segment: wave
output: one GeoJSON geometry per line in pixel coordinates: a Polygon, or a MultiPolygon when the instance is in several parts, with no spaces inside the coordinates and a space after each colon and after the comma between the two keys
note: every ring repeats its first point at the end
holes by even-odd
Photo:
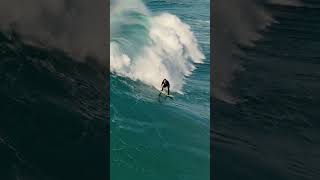
{"type": "Polygon", "coordinates": [[[214,82],[213,91],[214,97],[222,101],[232,104],[242,102],[242,100],[233,93],[233,87],[236,82],[236,76],[246,70],[243,65],[243,61],[239,56],[243,55],[242,48],[254,48],[256,42],[264,38],[263,32],[270,28],[272,26],[278,23],[276,18],[273,14],[273,7],[279,7],[283,6],[294,7],[300,7],[304,6],[303,1],[297,0],[244,0],[240,1],[232,0],[227,0],[223,1],[216,1],[211,4],[213,33],[214,36],[213,41],[214,46],[212,51],[215,52],[214,57],[214,61],[212,71],[212,81],[214,82]]]}
{"type": "Polygon", "coordinates": [[[107,20],[106,7],[108,7],[108,2],[104,0],[98,0],[93,2],[85,0],[79,0],[75,1],[71,0],[32,0],[25,2],[18,0],[12,0],[8,1],[0,1],[0,31],[7,34],[13,32],[17,33],[24,43],[28,43],[30,45],[48,49],[57,49],[62,50],[72,57],[73,60],[84,62],[86,61],[87,57],[95,59],[105,69],[109,63],[109,55],[106,50],[108,47],[106,41],[108,35],[107,32],[107,28],[109,28],[109,24],[107,20]]]}
{"type": "Polygon", "coordinates": [[[205,58],[192,31],[190,26],[185,23],[175,15],[168,13],[164,13],[153,15],[140,0],[127,1],[111,1],[111,29],[110,52],[110,69],[111,73],[121,76],[127,77],[133,80],[138,80],[150,86],[159,87],[162,79],[167,78],[171,83],[171,87],[172,91],[182,93],[185,77],[191,75],[196,63],[202,63],[205,58]]]}

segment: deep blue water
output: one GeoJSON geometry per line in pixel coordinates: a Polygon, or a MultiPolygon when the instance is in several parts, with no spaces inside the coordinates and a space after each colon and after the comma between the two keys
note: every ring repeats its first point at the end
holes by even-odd
{"type": "MultiPolygon", "coordinates": [[[[212,140],[213,148],[212,171],[215,179],[231,180],[236,179],[283,180],[315,180],[320,178],[319,159],[320,148],[319,143],[319,97],[320,87],[319,82],[320,78],[319,73],[320,66],[319,59],[320,55],[319,50],[320,41],[319,36],[320,31],[319,20],[319,2],[307,0],[298,6],[293,5],[269,4],[265,6],[269,14],[275,20],[269,26],[259,31],[261,37],[250,47],[240,44],[241,53],[233,54],[234,62],[240,62],[243,70],[237,74],[230,86],[232,94],[240,100],[234,104],[217,99],[213,100],[214,109],[212,118],[214,132],[212,140]]],[[[244,17],[240,23],[246,22],[244,17]]],[[[230,67],[237,63],[229,63],[230,67]]]]}

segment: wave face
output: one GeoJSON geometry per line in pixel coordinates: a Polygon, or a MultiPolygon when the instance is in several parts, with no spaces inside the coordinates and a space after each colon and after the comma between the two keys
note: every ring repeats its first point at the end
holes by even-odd
{"type": "Polygon", "coordinates": [[[110,54],[110,69],[112,73],[129,78],[133,80],[138,80],[155,87],[159,87],[159,83],[166,77],[171,83],[172,91],[181,92],[184,82],[184,77],[190,75],[195,68],[194,63],[202,63],[205,57],[200,50],[196,39],[189,25],[185,24],[175,15],[168,13],[161,13],[153,16],[141,1],[115,1],[111,3],[111,31],[110,54]]]}
{"type": "Polygon", "coordinates": [[[108,95],[105,83],[107,79],[99,64],[94,62],[86,63],[81,63],[69,56],[65,52],[27,45],[16,33],[9,34],[0,32],[0,141],[0,164],[1,170],[0,179],[10,180],[19,179],[46,180],[64,180],[75,179],[79,180],[96,179],[107,179],[106,170],[107,149],[106,144],[106,135],[107,99],[108,95]]]}
{"type": "Polygon", "coordinates": [[[215,14],[214,27],[218,28],[213,35],[219,49],[213,49],[220,55],[215,54],[213,79],[215,88],[220,88],[217,84],[217,80],[221,80],[219,84],[226,83],[230,88],[233,96],[238,97],[239,101],[230,103],[223,96],[218,98],[215,89],[213,92],[217,99],[213,98],[214,108],[212,112],[212,125],[214,131],[212,136],[213,150],[212,172],[215,172],[213,179],[232,180],[236,179],[283,180],[313,180],[320,179],[320,169],[318,165],[320,154],[319,138],[320,116],[318,109],[320,101],[320,76],[319,72],[320,66],[319,60],[320,28],[319,24],[320,20],[319,11],[320,5],[319,1],[309,0],[300,1],[278,0],[267,1],[263,4],[258,4],[265,1],[250,0],[237,1],[231,0],[213,2],[213,12],[222,14],[215,14]],[[259,38],[247,38],[246,41],[251,40],[250,46],[246,45],[245,41],[235,41],[229,37],[245,37],[246,34],[250,35],[259,34],[259,38]],[[240,62],[242,69],[231,82],[227,83],[232,68],[239,65],[240,62]],[[266,12],[269,18],[253,19],[249,17],[256,18],[255,14],[261,9],[266,12]],[[233,32],[225,31],[224,27],[233,27],[233,32]],[[235,18],[240,21],[228,21],[235,18]],[[248,16],[239,16],[240,13],[248,16]]]}
{"type": "Polygon", "coordinates": [[[210,37],[209,0],[203,0],[196,2],[189,0],[179,2],[149,0],[143,1],[129,1],[113,1],[111,7],[111,34],[110,49],[111,53],[110,104],[110,149],[111,179],[124,180],[129,178],[133,179],[146,180],[180,179],[189,180],[209,179],[210,147],[209,139],[210,91],[210,37]],[[172,87],[174,100],[159,97],[158,89],[163,78],[168,78],[172,87]]]}

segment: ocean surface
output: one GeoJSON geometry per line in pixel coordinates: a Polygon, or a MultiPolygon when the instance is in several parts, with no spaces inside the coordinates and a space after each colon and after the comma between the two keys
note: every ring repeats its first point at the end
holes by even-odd
{"type": "Polygon", "coordinates": [[[173,1],[160,1],[116,0],[111,2],[110,65],[110,150],[111,180],[137,179],[144,180],[161,180],[165,179],[176,180],[205,180],[210,178],[209,166],[210,162],[210,4],[209,0],[193,1],[189,0],[173,1]],[[158,96],[161,83],[164,78],[170,81],[173,99],[158,96]]]}
{"type": "MultiPolygon", "coordinates": [[[[106,83],[109,74],[106,68],[89,57],[81,60],[69,54],[73,50],[85,49],[92,38],[82,43],[81,37],[94,37],[101,40],[102,35],[95,31],[104,22],[97,20],[99,26],[84,26],[76,21],[57,32],[79,29],[84,30],[85,34],[68,31],[75,35],[71,50],[61,45],[55,49],[24,41],[24,35],[35,37],[39,34],[46,36],[48,32],[56,32],[57,26],[61,27],[59,19],[70,20],[61,16],[37,14],[41,19],[25,15],[33,11],[36,6],[25,7],[25,13],[18,9],[22,18],[12,27],[12,31],[0,31],[0,179],[8,180],[25,179],[35,180],[108,179],[106,172],[108,161],[111,165],[111,179],[186,180],[198,180],[209,179],[209,125],[212,124],[211,140],[212,144],[211,169],[212,178],[216,180],[316,180],[320,179],[320,130],[319,118],[320,76],[319,72],[320,42],[320,3],[316,0],[267,0],[215,1],[213,9],[220,13],[213,22],[218,33],[212,35],[217,44],[211,46],[223,48],[213,52],[215,59],[210,60],[209,43],[209,1],[178,0],[174,1],[113,1],[111,17],[111,69],[110,79],[111,141],[111,160],[107,159],[107,137],[109,133],[106,122],[109,93],[106,83]],[[170,80],[174,100],[157,96],[163,77],[170,80]],[[217,74],[212,77],[211,106],[209,99],[210,62],[217,74]]],[[[95,22],[100,13],[92,19],[80,13],[85,22],[95,22]]],[[[52,39],[60,42],[59,32],[52,39]]],[[[90,12],[99,12],[93,5],[90,12]]],[[[100,43],[90,48],[96,50],[100,43]]],[[[83,12],[84,4],[77,13],[83,12]]],[[[101,14],[106,14],[102,7],[101,14]]],[[[0,17],[9,20],[7,16],[0,17]]]]}
{"type": "MultiPolygon", "coordinates": [[[[257,180],[315,180],[320,179],[320,130],[319,112],[320,94],[320,53],[319,49],[320,43],[320,5],[318,1],[307,0],[303,1],[272,1],[272,3],[260,4],[264,9],[259,9],[258,6],[251,6],[258,1],[245,1],[240,3],[251,3],[243,9],[243,18],[239,20],[241,32],[238,25],[232,28],[244,38],[249,34],[252,26],[247,21],[251,20],[247,15],[256,11],[260,13],[264,10],[265,17],[261,18],[254,14],[256,24],[269,24],[256,32],[259,36],[249,46],[239,42],[237,52],[234,47],[229,51],[233,56],[233,60],[228,62],[230,67],[241,63],[242,69],[236,73],[234,78],[228,86],[231,93],[238,101],[232,102],[220,97],[215,97],[212,102],[213,109],[212,114],[213,131],[212,136],[213,149],[212,166],[213,179],[220,180],[232,180],[236,179],[257,180]],[[271,19],[272,23],[265,23],[271,19]],[[249,24],[250,27],[243,27],[249,24]]],[[[232,8],[232,3],[228,1],[225,6],[232,8]]],[[[226,78],[221,74],[217,73],[220,79],[226,78]]],[[[238,11],[228,12],[230,14],[240,11],[240,5],[238,11]]],[[[212,34],[217,36],[222,34],[212,34]]],[[[213,81],[213,85],[218,83],[213,81]]]]}
{"type": "Polygon", "coordinates": [[[69,180],[108,179],[108,175],[109,149],[107,145],[108,141],[109,129],[107,125],[109,95],[108,86],[108,68],[104,65],[108,63],[107,28],[108,24],[106,10],[108,3],[104,0],[100,0],[93,2],[84,0],[68,1],[35,0],[24,3],[20,1],[0,1],[0,180],[69,180]]]}
{"type": "Polygon", "coordinates": [[[94,61],[81,62],[60,50],[36,47],[32,45],[24,43],[20,36],[14,32],[0,32],[0,154],[0,179],[7,180],[22,179],[43,180],[94,179],[107,179],[106,171],[108,158],[106,145],[107,137],[107,125],[106,121],[107,113],[107,91],[105,71],[94,61]]]}

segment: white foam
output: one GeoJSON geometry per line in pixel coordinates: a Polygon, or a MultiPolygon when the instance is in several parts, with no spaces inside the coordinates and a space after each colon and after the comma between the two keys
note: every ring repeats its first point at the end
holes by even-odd
{"type": "MultiPolygon", "coordinates": [[[[134,56],[129,56],[130,53],[126,52],[117,41],[110,41],[110,69],[112,73],[130,78],[133,80],[139,80],[149,85],[159,88],[162,81],[165,78],[169,80],[171,85],[171,91],[180,92],[181,94],[185,77],[190,75],[195,68],[195,63],[202,63],[205,57],[200,50],[196,39],[189,25],[181,21],[177,16],[167,13],[148,17],[150,24],[148,35],[149,35],[150,42],[143,46],[140,52],[134,56]]],[[[134,46],[138,46],[141,44],[135,44],[131,42],[134,46]]]]}

